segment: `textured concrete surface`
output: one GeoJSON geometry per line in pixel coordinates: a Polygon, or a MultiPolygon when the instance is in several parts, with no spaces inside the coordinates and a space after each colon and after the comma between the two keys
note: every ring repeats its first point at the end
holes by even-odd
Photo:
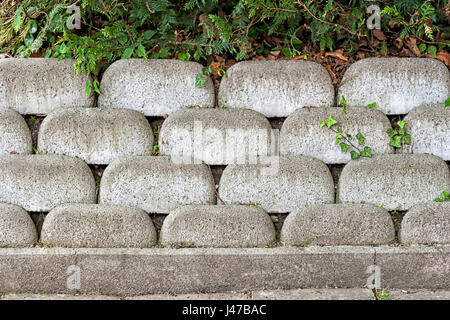
{"type": "Polygon", "coordinates": [[[405,244],[450,244],[450,202],[431,202],[418,205],[410,209],[402,220],[402,225],[400,235],[401,242],[405,244]]]}
{"type": "Polygon", "coordinates": [[[31,218],[27,212],[19,206],[2,203],[0,203],[0,247],[26,247],[34,244],[37,240],[37,234],[35,226],[31,218]]]}
{"type": "Polygon", "coordinates": [[[22,116],[13,110],[9,109],[0,109],[0,155],[7,154],[15,153],[20,154],[30,154],[32,151],[32,145],[31,132],[22,116]]]}
{"type": "Polygon", "coordinates": [[[43,224],[41,234],[41,242],[56,247],[81,247],[104,248],[122,248],[135,247],[140,248],[149,247],[156,244],[156,232],[153,224],[147,213],[142,210],[136,208],[124,207],[109,205],[85,204],[65,204],[57,207],[50,212],[46,217],[43,224]]]}
{"type": "Polygon", "coordinates": [[[59,61],[55,58],[12,58],[8,59],[0,59],[0,108],[13,109],[22,114],[42,114],[44,115],[57,108],[64,107],[89,107],[93,105],[93,97],[88,97],[86,90],[86,81],[91,78],[83,74],[77,76],[74,66],[75,61],[70,59],[66,59],[59,61]]]}
{"type": "Polygon", "coordinates": [[[345,287],[361,287],[365,285],[369,276],[366,272],[368,266],[374,263],[374,249],[369,247],[345,247],[275,248],[203,249],[197,248],[175,249],[89,249],[85,248],[73,249],[44,248],[36,249],[0,249],[0,292],[8,293],[74,293],[72,282],[74,276],[80,277],[78,293],[117,295],[124,296],[167,293],[218,292],[258,290],[270,289],[345,287]]]}
{"type": "Polygon", "coordinates": [[[344,96],[349,107],[363,107],[370,103],[377,102],[377,108],[387,114],[405,114],[422,104],[435,103],[443,103],[450,95],[450,72],[444,64],[436,59],[420,58],[366,58],[352,64],[345,73],[338,91],[338,98],[344,96]]]}
{"type": "Polygon", "coordinates": [[[296,109],[308,106],[314,106],[333,107],[335,92],[329,75],[325,68],[318,63],[307,61],[244,61],[236,64],[227,70],[227,76],[221,80],[218,96],[219,105],[227,107],[247,108],[257,111],[268,117],[286,117],[296,109]]]}
{"type": "Polygon", "coordinates": [[[128,156],[142,156],[149,155],[152,151],[154,137],[152,129],[144,115],[134,110],[118,109],[83,108],[66,108],[56,110],[48,115],[41,124],[38,139],[38,148],[40,153],[47,154],[62,154],[83,159],[90,164],[108,164],[115,159],[128,156]]]}
{"type": "Polygon", "coordinates": [[[271,150],[271,126],[268,120],[262,115],[252,110],[238,109],[222,109],[204,108],[198,109],[190,108],[177,111],[172,114],[164,121],[159,134],[159,142],[160,154],[172,156],[179,156],[192,157],[203,161],[208,164],[219,165],[249,161],[248,157],[255,157],[261,155],[269,155],[271,150]]]}
{"type": "Polygon", "coordinates": [[[96,200],[96,189],[95,180],[91,171],[86,163],[80,159],[65,156],[51,155],[5,155],[0,157],[0,202],[16,204],[28,211],[37,212],[48,212],[56,206],[65,203],[94,203],[96,200]]]}
{"type": "Polygon", "coordinates": [[[171,212],[164,221],[161,231],[161,245],[189,245],[211,247],[261,247],[272,244],[276,239],[274,225],[269,215],[260,207],[231,205],[229,206],[205,205],[187,205],[189,206],[180,207],[171,212]]]}
{"type": "Polygon", "coordinates": [[[437,104],[433,105],[427,105],[419,107],[413,110],[405,117],[407,132],[411,134],[411,145],[405,145],[404,151],[415,153],[430,153],[440,157],[444,160],[449,161],[450,159],[450,107],[447,107],[443,104],[437,104]]]}
{"type": "MultiPolygon", "coordinates": [[[[0,300],[375,300],[372,290],[360,288],[326,288],[324,289],[302,289],[280,290],[262,290],[242,292],[204,293],[180,294],[164,294],[146,295],[122,297],[117,296],[95,295],[65,294],[7,294],[0,296],[0,300]]],[[[443,297],[447,298],[450,292],[446,291],[436,292],[422,290],[418,291],[413,291],[418,294],[409,294],[412,296],[430,297],[430,299],[443,297]]],[[[392,296],[397,298],[397,291],[393,291],[392,296]]]]}
{"type": "MultiPolygon", "coordinates": [[[[351,141],[358,149],[363,150],[365,146],[369,146],[374,154],[393,153],[393,148],[389,146],[390,138],[386,132],[391,126],[389,120],[381,111],[372,109],[360,108],[347,108],[346,113],[343,113],[341,108],[303,108],[297,110],[286,119],[282,127],[280,134],[280,153],[286,155],[303,155],[317,158],[329,164],[347,163],[351,159],[350,152],[353,148],[345,153],[341,151],[340,146],[335,143],[336,138],[336,133],[325,127],[320,128],[319,121],[326,121],[330,115],[338,122],[332,129],[342,128],[344,137],[349,133],[352,137],[351,141]],[[365,137],[364,145],[360,146],[356,137],[359,132],[365,137]]],[[[342,139],[342,142],[349,143],[342,139]]]]}
{"type": "Polygon", "coordinates": [[[264,210],[270,213],[285,213],[309,204],[333,203],[335,198],[334,185],[333,179],[327,166],[320,160],[308,157],[299,156],[297,157],[279,157],[278,169],[275,174],[264,174],[262,169],[267,167],[263,164],[230,165],[225,168],[219,184],[219,194],[221,199],[227,204],[260,204],[264,210]]]}
{"type": "Polygon", "coordinates": [[[413,246],[409,247],[375,247],[375,264],[380,267],[381,283],[382,288],[388,287],[401,289],[405,288],[424,289],[450,289],[450,246],[413,246]]]}
{"type": "Polygon", "coordinates": [[[388,300],[450,300],[450,291],[440,290],[431,290],[421,289],[417,290],[411,289],[404,289],[400,290],[394,290],[390,291],[390,294],[388,300]]]}
{"type": "Polygon", "coordinates": [[[106,168],[101,181],[99,197],[99,203],[138,207],[150,213],[168,213],[179,206],[189,204],[215,204],[215,188],[212,175],[208,167],[203,164],[187,163],[175,163],[173,159],[164,156],[152,157],[147,157],[122,158],[114,161],[106,168]]]}
{"type": "Polygon", "coordinates": [[[372,158],[363,158],[351,161],[345,166],[340,176],[337,194],[337,201],[344,203],[352,202],[359,203],[363,202],[378,205],[384,204],[384,208],[391,210],[396,209],[402,211],[421,203],[433,201],[444,190],[450,190],[450,172],[446,163],[441,159],[433,155],[425,154],[392,154],[388,155],[379,155],[372,158]]]}
{"type": "Polygon", "coordinates": [[[295,245],[299,246],[310,245],[384,245],[395,239],[395,232],[393,222],[387,210],[373,205],[365,204],[322,204],[320,205],[312,205],[304,208],[298,209],[289,214],[283,224],[281,232],[281,241],[288,245],[295,245]]]}
{"type": "Polygon", "coordinates": [[[185,106],[198,105],[205,107],[213,107],[215,98],[213,82],[208,76],[206,83],[201,87],[196,87],[196,76],[202,73],[203,66],[199,63],[165,59],[158,60],[150,59],[146,62],[142,59],[127,59],[115,61],[105,72],[100,85],[100,89],[102,93],[99,97],[98,103],[100,107],[121,108],[133,109],[143,113],[147,116],[162,116],[173,112],[185,106]]]}
{"type": "Polygon", "coordinates": [[[270,290],[254,291],[251,297],[255,300],[375,300],[373,292],[371,290],[363,288],[326,288],[322,289],[304,289],[282,290],[270,290]]]}

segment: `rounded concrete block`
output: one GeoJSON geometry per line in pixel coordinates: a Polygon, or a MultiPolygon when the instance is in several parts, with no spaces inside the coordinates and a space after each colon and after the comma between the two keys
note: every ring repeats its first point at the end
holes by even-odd
{"type": "Polygon", "coordinates": [[[22,114],[40,114],[45,115],[57,108],[64,107],[91,107],[93,104],[93,97],[88,97],[86,90],[86,82],[91,78],[85,74],[77,75],[74,66],[75,60],[69,59],[59,60],[55,58],[12,58],[10,59],[0,59],[0,109],[13,109],[22,114]]]}
{"type": "Polygon", "coordinates": [[[65,156],[51,155],[5,155],[0,157],[0,202],[16,204],[31,212],[48,212],[56,206],[65,203],[94,203],[96,200],[96,186],[94,177],[87,164],[80,159],[65,156]]]}
{"type": "Polygon", "coordinates": [[[237,63],[227,70],[227,76],[221,80],[218,96],[219,105],[227,107],[252,109],[263,114],[268,117],[288,117],[295,109],[307,106],[314,106],[333,107],[335,93],[330,76],[324,67],[317,63],[309,61],[293,61],[246,61],[237,63]]]}
{"type": "Polygon", "coordinates": [[[159,143],[160,153],[164,155],[190,157],[198,159],[212,165],[221,165],[248,161],[249,157],[265,156],[270,154],[271,146],[271,132],[272,128],[268,120],[262,115],[252,110],[238,109],[224,109],[204,108],[196,109],[190,108],[177,111],[172,114],[164,121],[159,134],[159,143]]]}
{"type": "Polygon", "coordinates": [[[32,142],[31,133],[26,122],[20,114],[10,109],[0,109],[0,155],[9,154],[30,154],[32,151],[32,142]]]}
{"type": "Polygon", "coordinates": [[[147,116],[162,116],[173,112],[183,107],[195,105],[206,107],[213,107],[215,99],[213,81],[208,77],[204,85],[200,87],[196,87],[196,78],[198,74],[202,74],[202,65],[195,62],[184,62],[179,60],[163,59],[158,60],[150,59],[146,61],[142,59],[123,59],[115,62],[108,67],[103,76],[100,87],[102,93],[99,97],[98,103],[100,107],[133,109],[143,113],[147,116]]]}
{"type": "Polygon", "coordinates": [[[35,225],[27,212],[19,206],[8,204],[0,203],[0,248],[9,247],[28,247],[36,243],[37,239],[37,233],[35,225]]]}
{"type": "MultiPolygon", "coordinates": [[[[286,119],[282,127],[280,134],[280,153],[284,155],[303,155],[317,158],[329,164],[347,163],[351,158],[350,151],[342,152],[340,146],[335,143],[336,133],[325,127],[319,127],[319,121],[326,121],[330,115],[338,122],[333,129],[341,128],[344,134],[350,134],[352,137],[351,142],[356,146],[363,150],[364,146],[369,146],[374,154],[393,153],[393,148],[389,146],[390,138],[386,132],[391,126],[389,119],[381,111],[363,108],[348,108],[344,114],[341,108],[303,108],[297,110],[286,119]],[[365,138],[364,145],[360,146],[355,136],[360,132],[365,138]]],[[[343,138],[341,142],[346,142],[343,138]]]]}
{"type": "Polygon", "coordinates": [[[108,164],[119,157],[149,155],[152,151],[154,136],[150,125],[144,115],[134,110],[120,109],[78,108],[66,108],[56,110],[48,115],[41,124],[38,140],[38,150],[44,154],[61,154],[81,158],[89,164],[108,164]]]}
{"type": "Polygon", "coordinates": [[[161,245],[191,245],[203,247],[260,247],[272,244],[276,240],[275,229],[270,217],[262,208],[254,206],[223,205],[188,205],[176,209],[170,213],[164,221],[161,231],[161,245]]]}
{"type": "Polygon", "coordinates": [[[422,104],[435,103],[443,103],[450,95],[450,72],[444,64],[436,59],[420,58],[366,58],[353,63],[345,73],[338,91],[338,99],[344,96],[349,107],[364,107],[370,103],[377,102],[377,108],[387,114],[405,114],[422,104]]]}
{"type": "Polygon", "coordinates": [[[377,205],[384,205],[385,209],[404,211],[420,203],[433,201],[444,190],[450,190],[450,172],[445,162],[436,156],[428,154],[390,154],[388,155],[379,155],[372,158],[362,158],[350,161],[343,169],[339,180],[337,195],[338,202],[346,203],[350,202],[359,203],[369,203],[377,205]]]}
{"type": "Polygon", "coordinates": [[[204,164],[186,163],[178,163],[172,158],[163,156],[149,157],[122,158],[112,162],[105,170],[100,184],[99,203],[138,207],[149,213],[168,213],[179,206],[189,204],[215,204],[215,188],[212,175],[208,167],[204,164]]]}
{"type": "Polygon", "coordinates": [[[411,145],[405,145],[404,152],[420,153],[430,153],[440,157],[444,160],[449,161],[450,159],[450,108],[445,106],[444,104],[437,104],[433,105],[427,105],[419,107],[411,111],[405,118],[407,131],[411,134],[411,145]]]}
{"type": "Polygon", "coordinates": [[[322,204],[318,205],[313,205],[298,209],[289,214],[285,220],[281,232],[281,240],[284,244],[300,246],[311,245],[328,245],[332,246],[343,245],[384,245],[395,239],[395,231],[393,222],[388,211],[375,205],[365,204],[322,204]]]}
{"type": "Polygon", "coordinates": [[[422,244],[426,245],[431,244],[450,244],[450,202],[432,202],[420,204],[410,209],[403,219],[400,232],[400,242],[407,245],[414,244],[422,244]]]}
{"type": "Polygon", "coordinates": [[[230,165],[224,169],[219,186],[219,197],[227,204],[260,204],[265,211],[271,213],[285,213],[290,212],[305,205],[325,203],[334,203],[335,195],[333,178],[327,166],[320,160],[308,157],[300,156],[296,157],[273,157],[270,167],[262,161],[258,164],[230,165]]]}
{"type": "Polygon", "coordinates": [[[57,247],[73,247],[108,248],[139,248],[150,247],[156,244],[156,232],[153,224],[147,213],[137,208],[125,207],[110,205],[86,204],[65,204],[57,207],[50,212],[46,217],[42,227],[41,238],[41,242],[57,247]]]}

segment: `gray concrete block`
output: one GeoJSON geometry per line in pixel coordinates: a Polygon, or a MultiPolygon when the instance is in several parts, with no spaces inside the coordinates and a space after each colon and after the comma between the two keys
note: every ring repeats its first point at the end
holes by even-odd
{"type": "Polygon", "coordinates": [[[369,203],[377,205],[384,204],[384,208],[391,210],[396,209],[401,211],[406,210],[420,203],[433,201],[444,190],[450,190],[450,171],[445,162],[436,156],[427,154],[388,154],[375,156],[371,158],[362,158],[350,161],[344,168],[341,174],[337,190],[337,201],[344,203],[352,202],[357,203],[369,203]]]}
{"type": "Polygon", "coordinates": [[[5,247],[25,247],[33,245],[37,240],[37,234],[35,226],[29,214],[23,209],[18,206],[2,203],[0,203],[0,248],[5,247]]]}
{"type": "Polygon", "coordinates": [[[152,151],[154,137],[152,129],[144,115],[136,111],[123,109],[77,108],[66,108],[56,110],[48,115],[41,124],[38,140],[38,148],[40,153],[47,154],[61,154],[80,158],[91,164],[108,164],[115,159],[128,156],[140,156],[149,155],[152,151]]]}
{"type": "Polygon", "coordinates": [[[138,207],[150,213],[168,213],[179,206],[189,204],[215,204],[215,188],[210,170],[206,165],[191,163],[178,163],[173,159],[164,156],[152,157],[146,157],[122,158],[114,161],[106,168],[101,181],[99,197],[99,203],[138,207]]]}
{"type": "Polygon", "coordinates": [[[206,108],[196,109],[190,108],[177,111],[172,114],[164,121],[159,134],[159,143],[160,153],[164,155],[190,157],[202,160],[207,164],[220,165],[248,161],[249,157],[255,157],[261,155],[269,155],[271,148],[271,126],[268,120],[262,115],[252,110],[238,109],[220,109],[206,108]]]}
{"type": "Polygon", "coordinates": [[[74,66],[75,61],[71,59],[65,59],[60,61],[55,58],[13,58],[9,59],[0,59],[0,109],[13,109],[22,114],[40,114],[45,115],[57,108],[64,107],[91,107],[93,104],[93,97],[88,97],[86,90],[86,82],[91,78],[85,74],[77,75],[74,66]]]}
{"type": "Polygon", "coordinates": [[[251,297],[255,300],[375,300],[373,292],[371,290],[363,288],[326,288],[322,289],[304,289],[282,290],[272,290],[254,291],[251,297]]]}
{"type": "Polygon", "coordinates": [[[417,290],[411,289],[404,289],[400,290],[391,290],[388,300],[450,300],[450,291],[440,290],[431,290],[421,289],[417,290]]]}
{"type": "Polygon", "coordinates": [[[406,288],[415,289],[446,289],[450,288],[450,246],[413,246],[409,247],[375,247],[376,256],[375,263],[379,268],[381,279],[381,288],[387,287],[397,289],[402,289],[406,288]]]}
{"type": "Polygon", "coordinates": [[[430,202],[417,205],[409,210],[403,219],[400,235],[400,239],[403,244],[450,244],[450,202],[430,202]]]}
{"type": "Polygon", "coordinates": [[[125,248],[134,247],[139,248],[150,247],[156,244],[156,232],[153,224],[147,213],[137,208],[125,207],[110,205],[84,204],[65,204],[57,207],[50,212],[45,218],[41,233],[41,242],[56,247],[79,247],[102,248],[112,248],[121,247],[125,248]]]}
{"type": "Polygon", "coordinates": [[[206,83],[201,87],[196,87],[196,78],[198,74],[202,74],[202,65],[195,62],[185,62],[178,60],[161,59],[161,60],[126,59],[114,62],[104,73],[100,86],[101,94],[98,101],[100,107],[133,109],[143,113],[147,116],[162,116],[173,112],[185,106],[199,105],[205,107],[213,107],[215,100],[214,87],[211,79],[207,77],[206,83]]]}
{"type": "Polygon", "coordinates": [[[286,155],[302,155],[314,157],[330,164],[346,163],[351,160],[350,150],[345,153],[341,151],[340,146],[335,143],[336,133],[325,127],[320,128],[319,121],[326,121],[330,115],[338,122],[333,129],[341,128],[345,134],[350,134],[352,137],[351,142],[362,151],[365,145],[370,147],[373,154],[393,153],[393,149],[389,146],[390,138],[386,132],[391,126],[389,119],[380,111],[371,109],[361,108],[347,108],[346,114],[342,112],[342,108],[303,108],[297,110],[286,119],[282,127],[280,134],[280,153],[286,155]],[[355,136],[360,132],[365,138],[364,146],[360,146],[355,136]]]}
{"type": "Polygon", "coordinates": [[[335,93],[330,76],[324,67],[317,63],[308,61],[244,61],[236,64],[227,70],[227,76],[221,80],[218,96],[219,106],[232,107],[252,109],[261,113],[268,117],[288,117],[295,109],[307,106],[314,106],[333,107],[335,93]]]}
{"type": "Polygon", "coordinates": [[[175,249],[158,248],[148,249],[90,249],[86,248],[70,249],[0,249],[0,291],[6,293],[41,293],[45,290],[49,293],[72,293],[76,290],[66,284],[73,284],[76,270],[80,280],[78,293],[118,295],[125,296],[151,294],[177,293],[242,291],[272,289],[347,287],[361,287],[365,285],[369,276],[366,272],[368,266],[374,264],[374,249],[370,247],[345,247],[275,248],[197,248],[175,249]]]}
{"type": "Polygon", "coordinates": [[[430,153],[440,157],[444,160],[449,161],[450,159],[450,108],[445,106],[444,104],[437,104],[433,105],[427,105],[416,108],[413,110],[405,117],[407,132],[411,134],[411,145],[405,145],[404,152],[420,153],[430,153]]]}
{"type": "Polygon", "coordinates": [[[242,206],[232,205],[228,206],[206,205],[190,205],[177,208],[171,212],[164,221],[161,231],[161,245],[192,245],[202,247],[262,247],[274,243],[276,239],[275,230],[274,226],[270,217],[262,208],[253,206],[242,206]]]}
{"type": "Polygon", "coordinates": [[[37,212],[48,212],[56,206],[65,203],[94,203],[96,200],[96,186],[94,177],[87,164],[80,159],[65,156],[51,155],[5,155],[0,157],[0,202],[16,204],[28,211],[37,212]]]}
{"type": "Polygon", "coordinates": [[[365,204],[322,204],[320,205],[312,205],[304,208],[298,209],[289,214],[285,220],[281,232],[281,241],[288,245],[295,245],[299,246],[312,245],[384,245],[395,239],[395,231],[393,222],[387,210],[373,205],[365,204]]]}
{"type": "Polygon", "coordinates": [[[321,161],[317,159],[308,157],[299,156],[297,157],[281,157],[277,158],[278,162],[275,171],[275,165],[273,171],[268,174],[262,170],[267,169],[267,165],[262,163],[256,164],[234,165],[230,165],[226,167],[222,175],[219,186],[219,194],[221,199],[227,204],[258,204],[262,206],[265,211],[272,213],[284,213],[289,212],[306,205],[310,204],[333,203],[335,198],[334,184],[332,176],[327,166],[321,161]]]}
{"type": "Polygon", "coordinates": [[[32,144],[31,133],[29,128],[22,116],[13,110],[9,109],[0,109],[0,155],[7,154],[15,153],[20,154],[30,154],[32,151],[32,144]]]}
{"type": "Polygon", "coordinates": [[[370,103],[377,102],[377,108],[387,114],[405,114],[422,104],[435,103],[443,103],[450,95],[450,73],[445,65],[436,59],[420,58],[366,58],[353,63],[345,73],[338,91],[338,99],[344,96],[349,107],[363,107],[370,103]]]}

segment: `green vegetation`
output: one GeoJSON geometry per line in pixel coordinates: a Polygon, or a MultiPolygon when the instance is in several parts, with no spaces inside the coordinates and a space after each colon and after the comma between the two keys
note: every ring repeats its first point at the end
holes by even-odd
{"type": "Polygon", "coordinates": [[[395,148],[402,149],[405,144],[410,146],[411,140],[411,135],[407,133],[406,128],[406,122],[405,120],[401,120],[396,123],[397,127],[398,125],[398,130],[395,130],[391,128],[387,129],[387,133],[390,137],[391,139],[389,144],[395,148]]]}
{"type": "MultiPolygon", "coordinates": [[[[0,8],[0,42],[1,52],[10,56],[20,57],[39,56],[76,59],[75,67],[78,73],[87,72],[93,76],[93,81],[87,83],[86,89],[89,94],[93,91],[99,93],[99,79],[102,71],[115,60],[133,58],[177,58],[184,61],[194,60],[210,66],[216,56],[237,60],[248,59],[257,56],[267,57],[272,52],[278,52],[280,57],[305,59],[307,53],[345,48],[345,55],[354,55],[361,46],[370,46],[372,51],[386,54],[398,44],[398,39],[412,41],[421,52],[435,55],[441,50],[448,49],[449,41],[448,9],[445,1],[415,0],[387,0],[380,3],[381,28],[375,35],[378,40],[374,42],[374,32],[366,27],[366,23],[370,16],[365,10],[374,2],[355,0],[348,1],[340,0],[286,0],[282,1],[262,0],[194,0],[184,1],[178,0],[130,1],[108,0],[44,0],[40,1],[26,0],[22,1],[4,0],[0,8]],[[78,16],[81,20],[79,29],[74,29],[72,24],[78,16]],[[73,7],[67,7],[77,4],[79,15],[73,7]]],[[[225,75],[223,63],[220,67],[209,71],[220,77],[225,75]]],[[[196,82],[199,87],[205,83],[204,75],[199,75],[196,82]]]]}

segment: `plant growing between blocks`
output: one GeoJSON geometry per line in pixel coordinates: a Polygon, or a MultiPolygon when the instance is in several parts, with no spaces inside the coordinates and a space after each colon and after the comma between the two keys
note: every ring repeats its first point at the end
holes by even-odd
{"type": "Polygon", "coordinates": [[[387,129],[387,133],[390,137],[391,138],[390,145],[398,149],[402,149],[402,153],[403,151],[403,147],[406,143],[406,145],[410,145],[411,141],[411,135],[407,133],[406,128],[406,122],[405,120],[401,120],[396,123],[399,128],[398,130],[395,130],[391,128],[387,129]]]}
{"type": "MultiPolygon", "coordinates": [[[[371,147],[365,145],[365,139],[364,135],[358,132],[354,138],[350,133],[344,132],[342,128],[338,126],[338,121],[333,118],[330,114],[328,118],[329,119],[318,122],[321,128],[325,127],[335,133],[335,144],[340,146],[341,151],[345,153],[350,150],[351,159],[353,160],[362,157],[372,157],[371,147]],[[358,144],[353,143],[355,138],[358,144]]],[[[343,96],[340,101],[342,108],[343,113],[346,113],[346,101],[343,96]]],[[[370,108],[375,106],[377,104],[371,104],[366,107],[370,108]]]]}

